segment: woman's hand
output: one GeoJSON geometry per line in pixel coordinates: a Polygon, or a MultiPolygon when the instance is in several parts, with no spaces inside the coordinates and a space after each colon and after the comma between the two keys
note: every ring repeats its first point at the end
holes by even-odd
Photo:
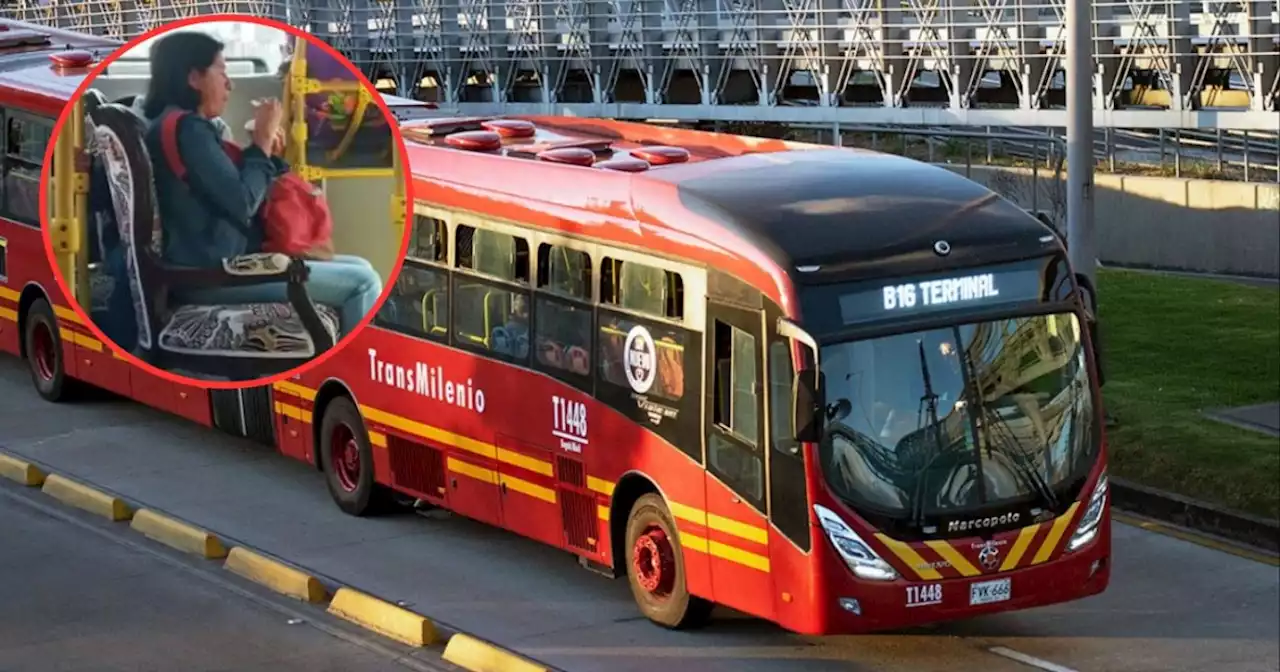
{"type": "Polygon", "coordinates": [[[284,111],[282,104],[278,99],[273,97],[256,102],[254,113],[254,127],[252,133],[254,144],[270,155],[274,153],[276,138],[280,134],[284,111]]]}
{"type": "Polygon", "coordinates": [[[283,156],[286,148],[286,136],[284,128],[277,129],[277,132],[272,141],[270,155],[275,156],[283,156]]]}

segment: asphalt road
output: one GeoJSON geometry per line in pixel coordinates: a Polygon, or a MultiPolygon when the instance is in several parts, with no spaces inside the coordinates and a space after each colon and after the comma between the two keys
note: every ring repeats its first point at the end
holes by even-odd
{"type": "Polygon", "coordinates": [[[175,556],[128,532],[127,527],[99,522],[10,482],[0,480],[0,670],[7,672],[91,671],[96,672],[215,672],[337,672],[433,669],[422,663],[410,667],[397,662],[406,654],[313,608],[284,604],[285,600],[195,561],[175,556]]]}
{"type": "Polygon", "coordinates": [[[625,584],[581,570],[570,555],[458,517],[404,515],[381,519],[354,519],[334,507],[318,472],[261,448],[126,402],[101,401],[70,405],[48,405],[30,391],[26,371],[18,361],[0,357],[0,445],[71,476],[102,486],[386,599],[402,601],[425,614],[571,672],[651,672],[657,663],[666,672],[723,672],[859,670],[1025,672],[1036,668],[1013,658],[1030,657],[1051,672],[1203,671],[1264,672],[1280,670],[1280,577],[1274,567],[1129,526],[1115,525],[1112,585],[1105,594],[1074,603],[922,629],[873,636],[813,638],[796,636],[755,620],[725,619],[697,633],[674,633],[656,627],[639,617],[625,584]]]}

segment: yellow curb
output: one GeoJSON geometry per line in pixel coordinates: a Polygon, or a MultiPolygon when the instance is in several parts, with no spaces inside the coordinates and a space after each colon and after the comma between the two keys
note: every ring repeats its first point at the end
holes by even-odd
{"type": "Polygon", "coordinates": [[[16,482],[26,486],[39,486],[43,484],[47,475],[39,468],[27,462],[4,454],[0,454],[0,476],[16,482]]]}
{"type": "Polygon", "coordinates": [[[1252,550],[1244,546],[1221,541],[1193,530],[1185,530],[1159,521],[1112,511],[1113,521],[1140,528],[1146,531],[1178,539],[1186,542],[1271,566],[1280,567],[1280,557],[1265,550],[1252,550]]]}
{"type": "Polygon", "coordinates": [[[424,647],[435,643],[437,634],[433,622],[422,615],[343,586],[336,592],[328,609],[330,613],[390,638],[415,647],[424,647]]]}
{"type": "Polygon", "coordinates": [[[196,554],[208,559],[226,558],[228,551],[217,537],[208,532],[147,509],[136,511],[131,523],[132,529],[158,542],[179,550],[196,554]]]}
{"type": "Polygon", "coordinates": [[[443,659],[472,672],[549,672],[549,668],[530,661],[498,647],[465,634],[458,633],[451,636],[443,654],[443,659]]]}
{"type": "Polygon", "coordinates": [[[230,549],[224,564],[225,569],[280,593],[310,603],[318,603],[324,601],[327,596],[327,591],[317,578],[276,561],[240,547],[230,549]]]}
{"type": "Polygon", "coordinates": [[[49,474],[45,480],[41,491],[65,504],[108,518],[113,521],[122,521],[129,520],[133,513],[129,506],[120,498],[112,496],[85,485],[55,474],[49,474]]]}

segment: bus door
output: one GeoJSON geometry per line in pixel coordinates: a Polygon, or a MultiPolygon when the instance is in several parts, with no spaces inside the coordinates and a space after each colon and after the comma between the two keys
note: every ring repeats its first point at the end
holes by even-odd
{"type": "Polygon", "coordinates": [[[784,319],[780,309],[770,301],[766,310],[768,436],[767,464],[769,504],[768,513],[772,527],[770,535],[770,566],[774,582],[775,600],[775,619],[785,627],[799,628],[804,626],[813,604],[803,596],[813,595],[813,573],[810,563],[812,544],[805,458],[803,444],[796,439],[793,410],[795,375],[798,370],[812,369],[816,359],[816,342],[807,333],[784,319]]]}
{"type": "Polygon", "coordinates": [[[714,599],[721,604],[770,619],[774,614],[772,577],[770,572],[768,522],[765,514],[767,502],[764,375],[765,344],[763,312],[708,301],[705,425],[707,459],[706,486],[708,550],[711,561],[714,599]]]}

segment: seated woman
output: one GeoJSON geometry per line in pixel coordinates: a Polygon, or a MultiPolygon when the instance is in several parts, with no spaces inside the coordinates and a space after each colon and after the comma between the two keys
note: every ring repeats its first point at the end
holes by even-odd
{"type": "MultiPolygon", "coordinates": [[[[290,169],[279,155],[283,149],[283,107],[277,99],[265,101],[256,108],[252,143],[246,147],[238,165],[224,150],[219,119],[229,99],[233,84],[227,75],[222,42],[204,33],[182,31],[159,38],[151,52],[151,78],[142,109],[148,124],[146,139],[153,165],[157,201],[162,229],[162,258],[169,264],[193,267],[219,267],[225,258],[262,251],[263,229],[257,215],[273,182],[290,169]],[[161,121],[170,111],[190,111],[177,124],[177,151],[187,170],[186,180],[180,179],[165,161],[161,143],[161,121]]],[[[314,302],[340,308],[342,335],[351,332],[374,307],[383,289],[380,276],[365,259],[340,255],[326,261],[309,261],[308,293],[314,302]]],[[[175,295],[179,303],[222,304],[287,301],[285,283],[252,286],[187,290],[175,295]]]]}

